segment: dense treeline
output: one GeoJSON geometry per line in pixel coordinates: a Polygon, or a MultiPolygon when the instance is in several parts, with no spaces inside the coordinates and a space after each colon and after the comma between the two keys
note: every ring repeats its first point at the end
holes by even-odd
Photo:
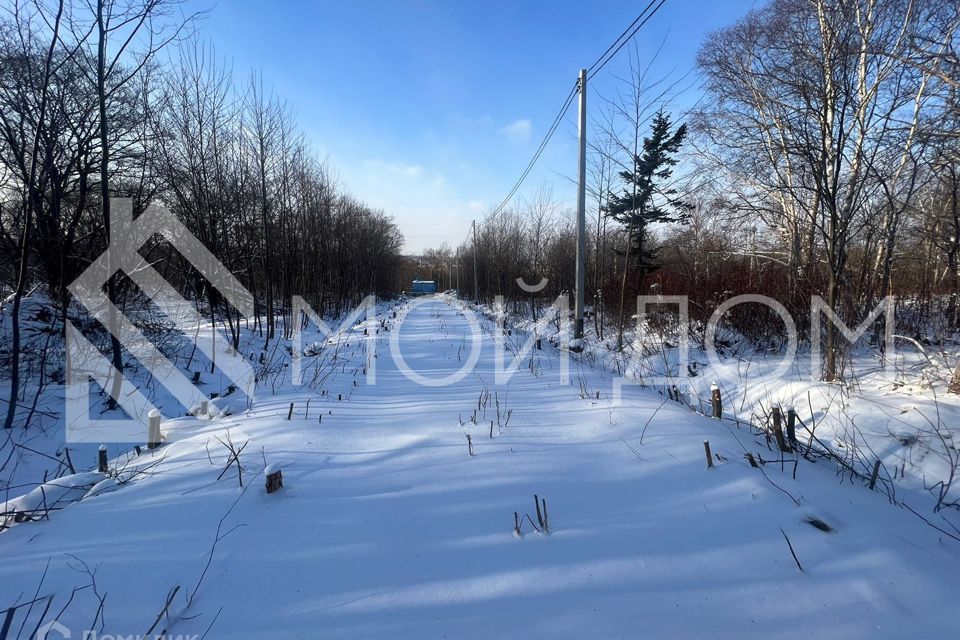
{"type": "MultiPolygon", "coordinates": [[[[241,82],[192,36],[197,16],[183,16],[181,3],[158,0],[97,0],[93,2],[7,2],[0,13],[0,287],[12,308],[13,340],[5,359],[16,393],[19,385],[20,305],[24,295],[41,288],[56,302],[64,319],[71,305],[67,287],[109,243],[109,198],[132,198],[135,215],[153,203],[167,206],[255,295],[256,322],[267,344],[274,337],[276,317],[287,310],[292,294],[302,295],[320,313],[338,313],[369,293],[390,293],[403,239],[390,217],[365,205],[342,190],[327,162],[317,157],[282,101],[265,90],[257,75],[241,82]]],[[[184,294],[208,305],[209,313],[227,326],[236,344],[240,318],[171,247],[156,239],[140,251],[184,294]]],[[[137,294],[127,279],[119,275],[108,282],[107,295],[118,304],[137,294]]],[[[113,365],[122,367],[120,344],[112,341],[113,365]]]]}
{"type": "MultiPolygon", "coordinates": [[[[960,261],[960,59],[957,46],[960,11],[957,4],[926,0],[774,0],[705,39],[697,55],[703,95],[695,110],[681,115],[691,132],[680,150],[676,174],[654,190],[650,203],[637,202],[631,212],[642,217],[676,201],[694,207],[676,224],[654,224],[643,239],[644,251],[655,257],[655,270],[629,256],[637,236],[622,221],[624,180],[643,171],[643,147],[656,137],[655,115],[673,99],[671,79],[650,77],[650,65],[634,55],[614,99],[594,101],[591,125],[588,221],[589,243],[587,299],[596,308],[595,332],[614,331],[636,311],[632,301],[640,293],[688,294],[693,318],[705,321],[719,302],[742,293],[762,293],[783,302],[804,332],[809,331],[810,295],[821,295],[847,324],[854,327],[889,293],[909,301],[910,329],[936,338],[957,327],[960,261]]],[[[549,277],[542,301],[572,290],[574,244],[572,212],[560,212],[544,198],[533,198],[480,227],[477,240],[479,290],[484,300],[499,294],[516,304],[531,300],[513,281],[522,275],[530,283],[549,277]]],[[[730,317],[748,335],[762,337],[783,328],[776,315],[748,304],[730,317]]],[[[842,373],[842,352],[831,324],[825,324],[824,378],[831,379],[842,373]]],[[[461,290],[473,295],[473,238],[461,247],[461,290]]]]}

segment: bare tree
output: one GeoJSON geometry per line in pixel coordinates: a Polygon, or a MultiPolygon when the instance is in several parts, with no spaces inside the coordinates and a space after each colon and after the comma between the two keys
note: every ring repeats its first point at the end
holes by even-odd
{"type": "MultiPolygon", "coordinates": [[[[20,315],[22,300],[27,284],[29,251],[34,212],[39,205],[41,188],[37,182],[40,144],[46,120],[50,84],[55,72],[54,62],[64,9],[62,0],[57,5],[49,40],[37,83],[31,82],[32,87],[39,93],[36,118],[31,129],[18,128],[4,115],[0,115],[4,137],[11,149],[19,149],[18,162],[25,190],[23,197],[23,225],[17,249],[18,267],[12,306],[12,341],[11,348],[10,393],[4,424],[5,429],[12,428],[16,413],[20,383],[20,352],[21,348],[20,315]]],[[[27,80],[33,80],[36,70],[32,68],[32,56],[37,37],[31,24],[31,19],[47,19],[42,13],[42,7],[37,5],[36,14],[26,17],[14,12],[16,32],[24,48],[20,62],[26,66],[27,80]]]]}

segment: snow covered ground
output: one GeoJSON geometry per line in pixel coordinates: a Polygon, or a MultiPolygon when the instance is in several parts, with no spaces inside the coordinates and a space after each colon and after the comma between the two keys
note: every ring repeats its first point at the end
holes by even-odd
{"type": "MultiPolygon", "coordinates": [[[[722,395],[724,419],[770,429],[772,408],[796,410],[799,442],[830,452],[852,473],[869,477],[877,460],[881,463],[878,480],[888,494],[895,496],[902,488],[925,495],[912,496],[914,505],[927,512],[947,509],[955,526],[960,516],[960,397],[947,391],[956,360],[960,336],[939,336],[940,347],[897,335],[894,355],[883,362],[879,350],[861,343],[850,349],[844,364],[844,382],[822,382],[819,358],[811,358],[809,345],[802,345],[795,358],[784,354],[785,348],[763,349],[721,325],[715,342],[727,345],[711,360],[703,346],[703,335],[691,335],[688,358],[681,364],[676,328],[661,331],[645,325],[642,331],[626,327],[623,351],[616,349],[615,331],[609,328],[604,340],[598,339],[591,322],[587,322],[582,360],[594,366],[621,373],[667,396],[674,385],[684,403],[699,413],[710,413],[711,386],[717,385],[722,395]],[[672,384],[650,381],[656,377],[669,378],[672,384]],[[784,371],[777,371],[785,360],[791,365],[784,371]]],[[[521,315],[483,306],[483,312],[516,329],[531,331],[534,323],[521,315]]],[[[548,323],[539,330],[552,343],[570,341],[569,327],[548,323]]]]}
{"type": "MultiPolygon", "coordinates": [[[[560,382],[560,352],[551,346],[526,358],[507,385],[495,385],[495,341],[508,339],[484,330],[476,367],[455,385],[428,388],[410,381],[390,352],[393,335],[407,364],[424,377],[450,375],[469,361],[470,325],[457,307],[441,297],[386,318],[390,331],[370,332],[376,348],[376,384],[366,385],[361,331],[355,330],[338,353],[339,369],[315,390],[286,383],[260,390],[250,410],[212,419],[181,417],[164,422],[168,443],[155,451],[113,459],[126,481],[115,490],[72,503],[43,521],[18,524],[0,535],[0,608],[52,595],[32,606],[16,609],[11,628],[27,636],[40,619],[58,618],[77,637],[93,626],[105,634],[144,634],[164,610],[168,611],[151,633],[204,634],[212,638],[484,638],[506,636],[566,638],[856,638],[955,637],[960,543],[875,491],[838,479],[835,466],[824,461],[781,464],[752,468],[744,458],[747,451],[772,458],[762,438],[732,424],[703,417],[653,391],[627,385],[620,406],[611,404],[612,373],[572,359],[569,382],[560,382]],[[282,467],[284,488],[267,496],[262,471],[268,463],[282,467]],[[233,465],[225,475],[227,435],[242,451],[243,488],[233,465]],[[546,500],[550,534],[537,533],[534,494],[546,500]],[[712,470],[706,467],[704,440],[716,456],[712,470]],[[514,512],[524,518],[519,538],[514,532],[514,512]]],[[[920,501],[928,495],[906,486],[898,497],[920,501]]]]}

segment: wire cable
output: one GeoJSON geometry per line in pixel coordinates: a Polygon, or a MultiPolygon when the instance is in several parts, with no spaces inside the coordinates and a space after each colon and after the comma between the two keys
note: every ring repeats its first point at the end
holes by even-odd
{"type": "Polygon", "coordinates": [[[579,82],[575,82],[561,108],[537,149],[521,175],[508,194],[494,211],[480,222],[479,221],[478,226],[483,226],[499,215],[507,205],[528,175],[544,150],[562,121],[565,114],[577,94],[579,82]]]}
{"type": "MultiPolygon", "coordinates": [[[[580,88],[578,80],[574,85],[530,161],[510,191],[493,212],[476,225],[482,226],[490,222],[502,212],[523,183],[539,158],[562,121],[580,88]]],[[[651,0],[638,16],[588,69],[587,79],[589,80],[602,70],[605,65],[617,54],[656,13],[667,0],[651,0]]]]}
{"type": "Polygon", "coordinates": [[[607,57],[610,53],[630,31],[646,13],[658,0],[651,0],[649,3],[637,17],[620,35],[594,63],[588,68],[588,72],[592,72],[603,59],[607,57]]]}
{"type": "MultiPolygon", "coordinates": [[[[617,47],[608,55],[605,53],[591,68],[588,74],[588,80],[592,78],[601,71],[604,66],[619,52],[626,43],[630,41],[633,37],[656,13],[667,0],[659,0],[659,2],[647,16],[638,24],[633,29],[625,39],[621,34],[619,45],[613,44],[617,47]],[[603,59],[605,55],[607,59],[603,59]]],[[[633,23],[636,23],[656,0],[653,0],[633,23]]]]}

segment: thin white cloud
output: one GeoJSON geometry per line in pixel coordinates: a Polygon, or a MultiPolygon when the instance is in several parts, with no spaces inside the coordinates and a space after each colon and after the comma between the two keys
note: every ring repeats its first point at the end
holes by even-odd
{"type": "Polygon", "coordinates": [[[498,132],[514,140],[521,141],[527,141],[531,137],[532,125],[530,119],[519,119],[511,123],[500,128],[498,132]]]}
{"type": "Polygon", "coordinates": [[[470,116],[460,113],[454,113],[449,116],[450,125],[454,130],[467,129],[490,129],[494,127],[494,120],[490,115],[470,116]]]}
{"type": "Polygon", "coordinates": [[[368,160],[364,162],[364,166],[369,169],[376,171],[381,171],[407,177],[420,177],[424,172],[424,168],[419,165],[412,165],[401,162],[391,163],[378,158],[374,160],[368,160]]]}

